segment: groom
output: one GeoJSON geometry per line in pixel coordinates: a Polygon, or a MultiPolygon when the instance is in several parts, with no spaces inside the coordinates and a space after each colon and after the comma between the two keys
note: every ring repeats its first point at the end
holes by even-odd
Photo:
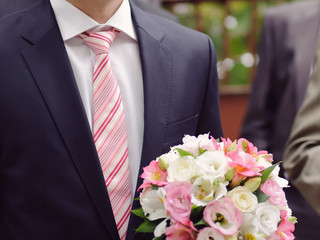
{"type": "MultiPolygon", "coordinates": [[[[129,169],[132,195],[129,201],[138,195],[135,188],[142,183],[138,178],[143,167],[173,146],[179,144],[184,134],[196,135],[209,132],[215,138],[222,136],[220,121],[215,51],[210,39],[205,35],[185,28],[171,21],[146,13],[125,0],[41,0],[29,9],[0,19],[0,113],[0,239],[65,240],[76,239],[93,240],[120,239],[109,194],[105,182],[105,173],[100,164],[101,158],[93,136],[95,126],[93,78],[96,55],[80,36],[113,29],[118,33],[110,48],[111,66],[121,94],[126,130],[129,169]]],[[[137,228],[139,221],[131,215],[125,239],[147,239],[134,233],[133,229],[137,228]]],[[[134,200],[133,208],[139,207],[134,200]]]]}

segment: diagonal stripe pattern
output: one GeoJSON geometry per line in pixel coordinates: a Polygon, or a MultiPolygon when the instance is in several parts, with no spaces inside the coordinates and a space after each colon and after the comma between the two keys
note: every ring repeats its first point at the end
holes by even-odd
{"type": "Polygon", "coordinates": [[[94,109],[93,129],[94,139],[105,181],[112,207],[118,230],[120,239],[125,239],[131,207],[131,185],[130,181],[127,142],[127,138],[125,126],[125,119],[120,91],[117,81],[112,72],[110,60],[108,52],[111,45],[118,32],[112,28],[111,31],[81,34],[80,36],[96,55],[96,61],[94,65],[93,87],[94,109]]]}

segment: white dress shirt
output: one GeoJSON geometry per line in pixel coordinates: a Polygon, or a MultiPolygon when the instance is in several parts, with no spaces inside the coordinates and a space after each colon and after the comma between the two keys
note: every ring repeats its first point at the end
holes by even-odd
{"type": "Polygon", "coordinates": [[[92,130],[93,114],[93,78],[94,64],[96,56],[86,44],[77,36],[86,31],[94,32],[107,30],[113,27],[121,31],[112,44],[109,52],[113,71],[118,81],[119,86],[123,102],[127,131],[128,147],[128,156],[130,167],[130,175],[132,186],[132,196],[135,191],[139,168],[142,149],[144,121],[144,109],[143,88],[141,64],[137,39],[132,21],[130,5],[128,0],[124,0],[119,8],[113,16],[104,24],[100,24],[65,0],[50,0],[66,49],[69,58],[89,124],[92,130]]]}

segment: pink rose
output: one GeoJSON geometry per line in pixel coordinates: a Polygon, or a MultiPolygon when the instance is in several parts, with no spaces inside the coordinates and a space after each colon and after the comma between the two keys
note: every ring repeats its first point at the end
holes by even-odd
{"type": "Polygon", "coordinates": [[[262,167],[258,166],[256,161],[254,157],[247,153],[243,152],[233,151],[227,152],[227,156],[233,161],[229,162],[229,167],[234,167],[235,171],[235,174],[232,180],[231,186],[234,187],[239,185],[241,181],[242,181],[248,177],[259,176],[263,175],[260,172],[262,168],[262,167]]]}
{"type": "Polygon", "coordinates": [[[221,138],[222,142],[217,142],[217,140],[212,137],[211,138],[211,139],[213,146],[215,150],[222,151],[226,153],[230,150],[229,149],[233,142],[228,138],[227,139],[223,138],[221,138]]]}
{"type": "Polygon", "coordinates": [[[223,235],[231,235],[235,234],[238,230],[242,222],[242,215],[240,211],[234,205],[231,199],[225,197],[215,201],[213,201],[208,204],[204,210],[203,216],[206,223],[211,227],[223,235]]]}
{"type": "Polygon", "coordinates": [[[228,138],[227,139],[223,138],[221,138],[221,139],[223,143],[223,150],[226,154],[229,150],[230,145],[231,146],[233,142],[228,138]]]}
{"type": "Polygon", "coordinates": [[[188,182],[180,182],[176,181],[169,184],[164,187],[166,194],[165,203],[167,211],[171,218],[174,222],[179,222],[185,225],[189,225],[190,220],[189,219],[190,216],[192,203],[191,202],[191,194],[192,184],[188,182]]]}
{"type": "Polygon", "coordinates": [[[143,188],[150,187],[151,185],[152,184],[158,186],[164,186],[167,184],[168,184],[166,180],[167,176],[167,172],[165,172],[161,170],[157,161],[154,160],[150,162],[150,163],[148,166],[143,168],[143,173],[140,178],[144,178],[144,183],[139,187],[138,191],[143,188]]]}
{"type": "Polygon", "coordinates": [[[216,139],[214,139],[211,135],[211,139],[214,149],[217,150],[221,150],[221,148],[219,144],[216,139]]]}
{"type": "Polygon", "coordinates": [[[285,210],[280,210],[281,217],[281,221],[275,233],[273,233],[269,238],[268,236],[267,240],[294,240],[295,238],[293,234],[294,229],[295,231],[295,227],[294,225],[288,218],[287,211],[285,210]]]}
{"type": "Polygon", "coordinates": [[[177,223],[167,228],[166,233],[165,233],[167,237],[166,239],[169,240],[194,240],[195,238],[195,233],[192,229],[185,226],[179,223],[177,223]]]}
{"type": "Polygon", "coordinates": [[[282,240],[280,235],[279,235],[275,233],[271,235],[266,238],[268,240],[282,240]]]}
{"type": "Polygon", "coordinates": [[[286,199],[285,194],[283,190],[276,181],[273,181],[269,179],[267,179],[267,181],[263,184],[262,184],[260,188],[262,192],[270,197],[267,201],[272,204],[275,205],[286,206],[286,199]]]}
{"type": "Polygon", "coordinates": [[[254,157],[256,157],[260,155],[268,154],[268,152],[266,151],[258,151],[257,147],[254,146],[251,142],[244,138],[240,138],[237,142],[237,148],[248,153],[254,157]],[[247,146],[246,147],[246,149],[243,148],[243,145],[247,146]]]}

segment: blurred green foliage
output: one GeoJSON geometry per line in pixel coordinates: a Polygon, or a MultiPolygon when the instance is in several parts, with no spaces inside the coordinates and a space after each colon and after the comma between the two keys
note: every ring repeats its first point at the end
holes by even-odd
{"type": "MultiPolygon", "coordinates": [[[[249,53],[249,46],[248,37],[252,29],[250,4],[253,3],[249,0],[232,0],[229,6],[229,13],[227,16],[224,4],[216,2],[187,3],[176,3],[169,8],[177,16],[182,24],[188,27],[199,30],[209,35],[213,40],[216,50],[219,62],[218,66],[219,78],[222,79],[228,75],[227,85],[246,85],[250,83],[250,68],[255,68],[256,53],[249,53]],[[228,35],[229,41],[228,52],[228,56],[222,51],[227,43],[224,43],[224,34],[228,35]],[[229,61],[224,61],[227,57],[229,61]]],[[[291,2],[296,0],[271,0],[267,1],[259,0],[256,10],[258,18],[257,27],[258,31],[255,37],[256,44],[258,44],[260,34],[260,30],[263,22],[263,14],[266,8],[287,2],[291,2]]]]}

